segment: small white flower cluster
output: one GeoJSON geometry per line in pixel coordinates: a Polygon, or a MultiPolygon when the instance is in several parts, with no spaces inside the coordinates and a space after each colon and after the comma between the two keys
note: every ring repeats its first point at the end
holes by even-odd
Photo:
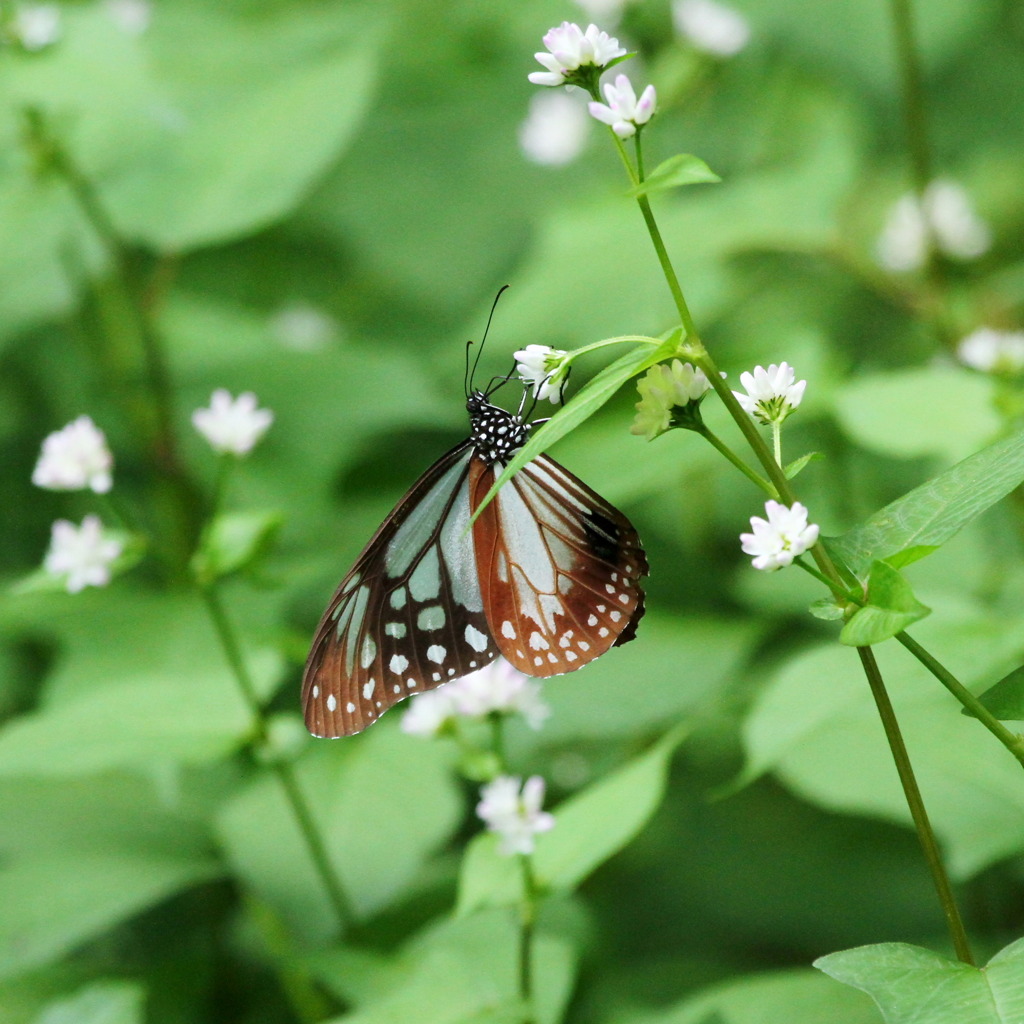
{"type": "MultiPolygon", "coordinates": [[[[542,39],[548,51],[535,54],[536,60],[545,67],[546,71],[529,73],[531,83],[544,86],[581,85],[596,91],[596,75],[611,63],[626,55],[626,51],[618,41],[592,24],[585,30],[570,21],[551,29],[542,39]]],[[[602,86],[607,103],[589,102],[589,111],[594,118],[609,126],[620,138],[630,138],[656,113],[657,99],[653,84],[646,86],[638,99],[629,77],[620,73],[613,83],[606,83],[602,86]]],[[[574,155],[579,151],[566,147],[574,155]]]]}
{"type": "Polygon", "coordinates": [[[961,260],[972,260],[982,255],[991,247],[991,235],[987,225],[976,214],[967,193],[958,183],[940,178],[928,186],[920,202],[914,194],[903,195],[891,208],[876,246],[878,262],[890,271],[903,272],[919,269],[925,262],[930,238],[939,251],[950,257],[961,260]]]}
{"type": "Polygon", "coordinates": [[[556,821],[552,815],[542,810],[546,782],[539,776],[532,776],[525,781],[513,776],[500,776],[481,789],[481,799],[476,808],[476,812],[488,829],[499,837],[499,849],[504,855],[531,854],[535,847],[535,835],[552,830],[556,821]]]}
{"type": "Polygon", "coordinates": [[[573,161],[582,151],[587,141],[590,124],[586,108],[577,98],[566,91],[535,93],[531,99],[527,116],[519,127],[519,143],[524,154],[531,162],[544,166],[563,166],[573,161]]]}
{"type": "Polygon", "coordinates": [[[725,58],[734,56],[746,46],[750,38],[750,28],[745,18],[738,11],[712,0],[676,0],[672,7],[673,22],[677,31],[697,49],[716,57],[725,58]]]}
{"type": "Polygon", "coordinates": [[[765,424],[780,423],[799,406],[807,384],[806,380],[795,382],[795,371],[785,361],[778,365],[772,364],[766,369],[761,366],[756,366],[753,372],[742,372],[740,379],[745,389],[745,393],[734,391],[734,395],[747,413],[765,424]]]}
{"type": "Polygon", "coordinates": [[[689,363],[683,363],[677,359],[668,364],[659,364],[648,369],[647,374],[636,383],[641,399],[635,406],[637,413],[630,431],[651,440],[668,430],[672,424],[673,410],[685,410],[694,403],[698,403],[712,386],[703,371],[689,363]]]}
{"type": "Polygon", "coordinates": [[[765,505],[767,518],[751,517],[751,527],[753,532],[740,535],[742,550],[753,557],[752,564],[755,569],[771,571],[791,564],[794,558],[803,553],[816,543],[819,533],[818,525],[808,523],[808,510],[797,501],[790,508],[770,499],[765,505]]]}
{"type": "MultiPolygon", "coordinates": [[[[114,460],[105,436],[89,416],[83,415],[45,438],[32,477],[32,482],[43,489],[69,491],[88,489],[104,495],[112,489],[114,460]]],[[[44,559],[44,570],[51,575],[62,579],[69,592],[76,593],[88,586],[104,586],[110,582],[112,565],[124,551],[123,541],[106,533],[98,515],[87,515],[79,527],[65,519],[53,523],[50,547],[44,559]]],[[[247,392],[234,401],[226,390],[214,391],[210,408],[196,411],[193,416],[195,426],[217,451],[242,455],[251,450],[273,420],[272,412],[258,409],[255,396],[247,392]]]]}
{"type": "Polygon", "coordinates": [[[569,369],[569,363],[565,359],[567,352],[543,345],[532,344],[523,349],[515,352],[514,357],[517,362],[516,369],[520,380],[531,385],[538,400],[548,399],[557,405],[561,394],[561,388],[569,369]]]}
{"type": "Polygon", "coordinates": [[[408,734],[429,738],[436,736],[448,722],[458,717],[481,720],[492,713],[521,714],[532,729],[539,729],[551,711],[541,699],[541,685],[516,669],[502,657],[487,666],[435,689],[415,696],[401,722],[401,729],[408,734]]]}
{"type": "Polygon", "coordinates": [[[10,34],[14,41],[27,51],[37,51],[50,47],[59,41],[62,31],[60,7],[54,3],[23,3],[16,5],[9,26],[10,34]]]}
{"type": "Polygon", "coordinates": [[[239,456],[248,454],[273,422],[273,413],[265,409],[259,409],[257,397],[252,392],[244,392],[234,399],[226,389],[217,389],[212,394],[210,407],[197,410],[192,415],[193,425],[218,453],[239,456]]]}
{"type": "Polygon", "coordinates": [[[1005,331],[987,327],[981,327],[964,338],[957,347],[957,355],[962,363],[982,372],[1001,374],[1019,374],[1024,371],[1024,331],[1005,331]]]}

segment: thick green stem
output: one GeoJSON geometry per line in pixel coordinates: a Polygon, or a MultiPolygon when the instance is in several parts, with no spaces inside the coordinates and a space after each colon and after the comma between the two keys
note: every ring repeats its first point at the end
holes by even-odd
{"type": "Polygon", "coordinates": [[[941,856],[916,780],[895,714],[871,648],[861,647],[858,652],[874,698],[910,811],[947,923],[957,958],[965,964],[975,965],[963,924],[941,856]]]}
{"type": "MultiPolygon", "coordinates": [[[[327,893],[341,928],[351,919],[351,913],[344,890],[332,864],[326,846],[292,766],[287,763],[277,761],[270,766],[278,777],[302,834],[312,861],[327,893]]],[[[252,714],[256,741],[263,745],[268,739],[267,719],[258,693],[244,660],[238,640],[214,583],[199,588],[219,640],[240,690],[252,714]]]]}

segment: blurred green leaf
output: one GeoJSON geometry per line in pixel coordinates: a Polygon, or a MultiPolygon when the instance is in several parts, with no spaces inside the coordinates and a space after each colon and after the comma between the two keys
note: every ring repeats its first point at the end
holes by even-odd
{"type": "Polygon", "coordinates": [[[0,978],[18,973],[65,955],[86,940],[183,889],[218,876],[220,868],[208,858],[195,858],[182,853],[160,855],[110,850],[99,854],[71,850],[49,853],[7,863],[0,868],[0,903],[5,911],[0,917],[0,978]]]}
{"type": "MultiPolygon", "coordinates": [[[[746,782],[770,770],[799,795],[833,812],[866,814],[910,826],[910,820],[869,689],[853,650],[822,646],[789,658],[759,693],[742,730],[748,761],[742,777],[746,782]]],[[[1020,791],[1020,765],[975,722],[959,716],[954,699],[898,645],[883,644],[874,651],[897,713],[934,828],[947,851],[949,868],[958,878],[968,877],[994,861],[1024,850],[1024,794],[1020,791]]],[[[991,610],[936,594],[931,602],[935,613],[914,630],[914,637],[971,688],[1009,659],[1020,660],[1024,624],[1018,619],[997,617],[991,610]]]]}
{"type": "Polygon", "coordinates": [[[854,991],[844,991],[809,970],[791,970],[744,976],[712,986],[689,997],[669,1009],[628,1017],[620,1015],[613,1017],[612,1024],[706,1024],[715,1019],[726,1024],[824,1024],[880,1024],[880,1018],[868,999],[854,991]]]}
{"type": "MultiPolygon", "coordinates": [[[[420,741],[383,722],[357,739],[318,742],[295,766],[297,777],[324,837],[332,861],[355,913],[363,919],[405,898],[425,864],[451,834],[460,820],[463,805],[450,770],[451,754],[443,744],[420,741]]],[[[336,928],[331,909],[278,779],[268,775],[260,778],[226,805],[218,820],[219,831],[233,869],[301,935],[324,938],[336,928]]]]}
{"type": "Polygon", "coordinates": [[[72,996],[54,1002],[45,1007],[38,1017],[38,1024],[142,1024],[145,1018],[144,1005],[146,994],[144,987],[140,984],[126,981],[101,981],[84,988],[72,996]]]}
{"type": "Polygon", "coordinates": [[[794,479],[810,462],[821,460],[825,458],[824,454],[820,452],[810,452],[787,464],[784,469],[786,479],[794,479]]]}
{"type": "Polygon", "coordinates": [[[845,432],[856,442],[872,450],[901,458],[937,455],[951,462],[962,459],[999,434],[1002,426],[992,406],[993,385],[990,379],[962,368],[929,366],[881,373],[853,378],[844,385],[836,396],[836,413],[845,432]]]}
{"type": "Polygon", "coordinates": [[[990,445],[899,498],[871,516],[865,523],[838,538],[830,538],[827,543],[856,575],[861,575],[874,561],[884,559],[898,567],[939,547],[953,536],[965,525],[1004,497],[1024,480],[1024,431],[990,445]]]}
{"type": "MultiPolygon", "coordinates": [[[[997,718],[1004,721],[1024,721],[1024,665],[1017,668],[979,695],[980,702],[997,718]]],[[[961,713],[970,717],[974,717],[968,708],[963,708],[961,713]]]]}
{"type": "Polygon", "coordinates": [[[690,154],[678,154],[664,161],[639,184],[627,193],[632,197],[664,191],[692,184],[721,182],[721,178],[710,169],[704,161],[690,154]]]}
{"type": "MultiPolygon", "coordinates": [[[[553,831],[539,835],[532,864],[539,887],[555,892],[570,891],[601,864],[629,843],[652,816],[662,798],[669,759],[688,731],[678,726],[656,743],[649,751],[560,804],[555,812],[556,822],[553,831]]],[[[499,853],[495,835],[482,832],[471,841],[464,856],[459,886],[458,913],[467,915],[486,905],[515,903],[521,891],[520,865],[516,859],[499,853]]]]}
{"type": "Polygon", "coordinates": [[[874,561],[868,576],[867,603],[856,611],[844,626],[839,637],[841,643],[854,647],[875,645],[891,638],[915,622],[930,614],[930,610],[917,600],[910,585],[900,572],[884,561],[874,561]]]}
{"type": "Polygon", "coordinates": [[[221,514],[208,524],[199,547],[192,560],[192,570],[201,585],[209,584],[224,576],[247,569],[266,555],[274,543],[285,518],[280,512],[246,511],[221,514]]]}
{"type": "Polygon", "coordinates": [[[930,1024],[1015,1024],[1024,1019],[1024,942],[1023,938],[1001,950],[981,969],[953,960],[927,949],[903,943],[883,943],[833,953],[816,960],[814,965],[833,978],[869,994],[881,1010],[886,1024],[915,1024],[926,1021],[930,1024]]]}

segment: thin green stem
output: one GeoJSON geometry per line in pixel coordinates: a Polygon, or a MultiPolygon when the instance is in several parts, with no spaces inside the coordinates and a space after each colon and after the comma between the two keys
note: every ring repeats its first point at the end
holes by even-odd
{"type": "Polygon", "coordinates": [[[757,486],[763,490],[771,497],[777,497],[776,492],[772,484],[754,471],[716,435],[707,426],[702,424],[700,428],[693,428],[699,433],[729,461],[757,486]]]}
{"type": "Polygon", "coordinates": [[[960,914],[920,792],[893,708],[871,648],[861,647],[858,652],[876,704],[918,836],[943,910],[958,959],[965,964],[974,965],[974,961],[960,914]]]}
{"type": "Polygon", "coordinates": [[[946,687],[963,706],[1011,752],[1020,763],[1024,766],[1024,738],[1010,730],[1001,722],[947,669],[924,648],[906,633],[901,631],[895,638],[937,679],[946,687]]]}
{"type": "Polygon", "coordinates": [[[777,418],[772,421],[773,452],[774,456],[774,461],[781,467],[783,466],[782,457],[781,432],[781,421],[777,418]]]}
{"type": "Polygon", "coordinates": [[[518,858],[521,870],[523,895],[520,905],[520,921],[518,967],[519,994],[527,1010],[527,1015],[523,1024],[533,1024],[535,1017],[533,1006],[533,972],[532,968],[537,902],[537,887],[530,854],[519,854],[518,858]]]}
{"type": "MultiPolygon", "coordinates": [[[[351,918],[351,913],[343,887],[332,864],[324,841],[291,765],[276,760],[271,766],[280,781],[304,839],[311,858],[325,888],[341,929],[351,918]]],[[[243,657],[240,644],[214,583],[199,588],[216,633],[236,681],[253,717],[255,737],[258,743],[265,744],[268,738],[267,718],[256,687],[243,657]]]]}

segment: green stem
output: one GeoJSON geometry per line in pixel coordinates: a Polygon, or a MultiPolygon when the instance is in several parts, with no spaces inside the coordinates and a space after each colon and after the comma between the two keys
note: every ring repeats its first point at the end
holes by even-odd
{"type": "Polygon", "coordinates": [[[1024,738],[1010,730],[1000,721],[947,669],[924,648],[903,631],[894,637],[936,678],[944,685],[965,708],[1009,750],[1020,763],[1024,766],[1024,738]]]}
{"type": "Polygon", "coordinates": [[[857,649],[875,701],[911,814],[947,923],[957,958],[965,964],[974,965],[965,930],[940,853],[916,780],[895,714],[871,648],[863,647],[857,649]]]}
{"type": "Polygon", "coordinates": [[[533,989],[532,972],[533,949],[537,903],[537,887],[530,854],[518,854],[522,877],[522,899],[520,905],[520,922],[518,970],[519,994],[527,1010],[527,1015],[523,1024],[532,1024],[535,1020],[535,1013],[533,1009],[533,989]]]}
{"type": "Polygon", "coordinates": [[[763,490],[772,498],[777,497],[776,491],[769,481],[762,477],[753,470],[704,424],[694,430],[699,433],[729,461],[757,486],[763,490]]]}
{"type": "Polygon", "coordinates": [[[781,434],[781,421],[777,418],[772,421],[773,450],[774,456],[774,461],[781,467],[783,466],[782,459],[781,434]]]}
{"type": "MultiPolygon", "coordinates": [[[[332,864],[324,841],[291,764],[275,761],[271,766],[279,779],[304,839],[311,858],[325,888],[338,920],[339,927],[344,927],[352,916],[344,890],[332,864]]],[[[255,736],[258,743],[265,744],[268,738],[267,718],[254,682],[242,655],[240,644],[221,600],[215,583],[198,588],[235,679],[253,717],[255,736]]]]}

